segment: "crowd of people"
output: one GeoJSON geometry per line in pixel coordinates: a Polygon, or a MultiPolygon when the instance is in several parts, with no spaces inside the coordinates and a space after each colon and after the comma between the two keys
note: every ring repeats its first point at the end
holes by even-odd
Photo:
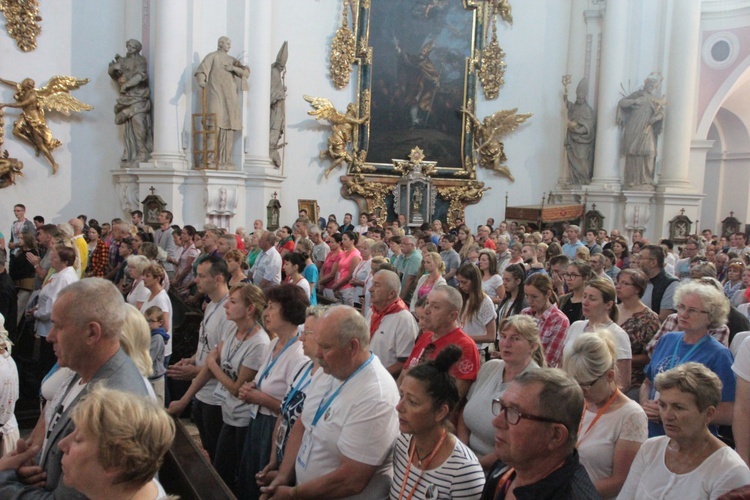
{"type": "Polygon", "coordinates": [[[0,497],[106,497],[164,498],[167,494],[154,476],[176,432],[171,419],[188,411],[214,469],[238,498],[418,498],[431,499],[746,498],[750,493],[750,339],[750,249],[742,232],[724,238],[707,231],[689,237],[678,250],[670,239],[649,243],[639,231],[582,230],[574,225],[536,229],[490,219],[474,231],[461,220],[409,226],[402,216],[382,226],[374,216],[362,212],[355,227],[351,214],[312,222],[302,210],[293,225],[270,231],[257,219],[252,231],[175,225],[171,212],[161,211],[156,229],[144,224],[142,212],[104,223],[81,216],[61,224],[46,224],[41,216],[26,220],[24,205],[17,205],[9,238],[0,235],[0,307],[5,327],[0,330],[0,430],[0,497]],[[39,341],[38,370],[43,373],[41,417],[30,437],[19,439],[13,410],[19,384],[10,344],[31,323],[39,341]],[[178,300],[202,313],[194,355],[172,360],[174,302],[178,300]],[[186,382],[186,393],[170,395],[168,380],[186,382]]]}

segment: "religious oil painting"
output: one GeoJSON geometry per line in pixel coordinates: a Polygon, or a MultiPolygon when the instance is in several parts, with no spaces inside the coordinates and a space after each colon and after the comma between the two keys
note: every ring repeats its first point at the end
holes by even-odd
{"type": "Polygon", "coordinates": [[[471,146],[460,109],[475,99],[475,75],[468,67],[476,39],[481,44],[481,34],[477,37],[477,21],[483,17],[472,3],[454,0],[371,0],[369,16],[369,30],[359,30],[369,34],[369,45],[372,49],[372,63],[360,77],[360,100],[369,87],[371,97],[370,122],[360,128],[360,148],[368,151],[366,160],[368,164],[391,164],[393,159],[404,159],[415,146],[423,148],[427,160],[436,161],[439,169],[461,169],[467,156],[471,157],[471,146]]]}

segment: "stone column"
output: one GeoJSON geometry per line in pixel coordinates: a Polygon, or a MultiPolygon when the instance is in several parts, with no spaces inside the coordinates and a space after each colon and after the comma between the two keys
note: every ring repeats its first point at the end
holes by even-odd
{"type": "Polygon", "coordinates": [[[669,39],[669,63],[664,93],[668,101],[664,126],[663,163],[659,184],[659,190],[675,190],[682,191],[693,189],[689,180],[689,170],[691,151],[691,143],[695,130],[695,118],[698,70],[700,55],[700,23],[701,9],[700,2],[672,2],[671,31],[669,39]]]}
{"type": "Polygon", "coordinates": [[[243,170],[256,172],[260,169],[272,168],[274,174],[280,174],[273,166],[269,157],[270,97],[270,68],[274,60],[275,54],[271,45],[272,34],[271,30],[272,20],[273,2],[246,0],[245,5],[245,24],[248,28],[245,52],[248,56],[248,62],[252,72],[249,81],[250,90],[246,100],[244,119],[244,155],[243,170]]]}
{"type": "Polygon", "coordinates": [[[602,39],[600,81],[597,106],[597,126],[593,184],[609,191],[620,191],[619,161],[620,155],[620,131],[616,122],[617,103],[620,99],[620,86],[624,78],[624,71],[626,60],[627,45],[628,11],[629,2],[618,0],[611,0],[606,3],[602,39]]]}
{"type": "Polygon", "coordinates": [[[155,8],[154,71],[153,115],[154,119],[154,150],[150,158],[155,168],[187,169],[186,154],[182,148],[182,134],[184,123],[185,103],[185,94],[190,91],[192,78],[190,63],[187,56],[187,9],[183,0],[157,0],[155,8]]]}

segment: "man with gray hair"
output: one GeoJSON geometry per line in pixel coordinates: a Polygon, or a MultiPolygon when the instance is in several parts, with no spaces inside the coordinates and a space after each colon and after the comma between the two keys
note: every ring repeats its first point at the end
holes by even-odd
{"type": "Polygon", "coordinates": [[[408,307],[399,296],[401,287],[399,277],[394,271],[382,270],[375,273],[373,277],[370,292],[372,306],[365,314],[369,324],[371,349],[394,378],[398,377],[405,362],[412,350],[418,333],[418,326],[408,307]]]}
{"type": "Polygon", "coordinates": [[[258,256],[253,266],[248,273],[254,284],[265,290],[274,285],[279,285],[281,278],[282,258],[275,246],[276,238],[273,232],[265,231],[259,239],[259,246],[263,252],[258,256]]]}
{"type": "Polygon", "coordinates": [[[553,368],[543,368],[524,372],[515,378],[500,397],[492,400],[492,411],[495,416],[492,424],[495,428],[495,453],[498,459],[491,470],[481,499],[495,500],[498,490],[505,491],[504,499],[510,494],[515,498],[553,499],[601,499],[580,460],[576,447],[580,422],[584,407],[583,394],[578,382],[561,370],[553,368]]]}
{"type": "Polygon", "coordinates": [[[449,345],[454,344],[461,348],[463,352],[461,358],[451,369],[451,374],[455,377],[459,395],[463,398],[476,377],[480,367],[480,361],[476,343],[461,328],[458,322],[463,300],[459,291],[447,285],[438,285],[431,290],[427,297],[427,301],[422,319],[424,332],[418,339],[409,357],[405,363],[399,379],[399,384],[409,369],[422,362],[435,359],[440,351],[449,345]]]}
{"type": "Polygon", "coordinates": [[[407,235],[402,238],[400,244],[401,254],[393,260],[393,264],[396,268],[401,276],[401,289],[400,296],[405,303],[409,303],[413,290],[418,280],[417,276],[422,260],[422,253],[416,250],[416,240],[413,236],[407,235]]]}
{"type": "Polygon", "coordinates": [[[320,228],[312,224],[309,229],[309,237],[313,244],[314,245],[311,258],[314,263],[320,272],[326,258],[330,251],[330,248],[327,243],[323,240],[320,228]]]}
{"type": "Polygon", "coordinates": [[[497,256],[498,269],[498,273],[502,275],[505,270],[509,264],[511,259],[511,255],[509,250],[510,238],[507,234],[502,234],[498,236],[497,248],[496,252],[497,256]]]}
{"type": "MultiPolygon", "coordinates": [[[[70,368],[75,374],[48,404],[55,410],[52,416],[46,423],[44,442],[34,464],[23,464],[16,469],[0,472],[0,498],[57,498],[76,499],[85,497],[72,488],[64,486],[62,464],[63,452],[57,444],[76,429],[70,417],[74,407],[94,386],[101,382],[111,389],[116,389],[142,396],[148,395],[144,380],[133,362],[120,347],[120,337],[126,315],[123,296],[111,282],[100,278],[88,278],[69,285],[61,291],[53,307],[51,318],[54,325],[46,340],[53,344],[60,367],[70,368]]],[[[30,444],[20,439],[18,453],[26,452],[30,444]]]]}
{"type": "Polygon", "coordinates": [[[392,474],[392,449],[399,432],[397,413],[395,409],[399,399],[396,383],[377,357],[369,352],[370,333],[366,320],[351,306],[333,306],[318,322],[314,336],[319,348],[316,355],[325,374],[313,378],[301,416],[295,424],[288,439],[285,455],[277,476],[269,486],[261,488],[265,498],[279,497],[288,498],[387,498],[392,474]]]}

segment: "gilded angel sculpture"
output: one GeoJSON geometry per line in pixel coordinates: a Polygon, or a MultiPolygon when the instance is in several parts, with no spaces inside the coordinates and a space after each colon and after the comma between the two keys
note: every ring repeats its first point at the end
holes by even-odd
{"type": "Polygon", "coordinates": [[[329,99],[304,96],[305,100],[310,103],[314,110],[307,113],[319,120],[324,119],[331,123],[332,127],[331,135],[327,138],[327,150],[321,150],[319,157],[322,159],[329,155],[333,163],[325,171],[326,177],[343,162],[350,163],[354,160],[348,148],[348,144],[352,141],[354,126],[365,123],[370,117],[357,118],[357,109],[355,104],[350,103],[345,114],[338,112],[329,99]]]}
{"type": "Polygon", "coordinates": [[[90,110],[94,107],[81,102],[69,94],[70,90],[75,90],[88,83],[89,79],[78,79],[74,77],[60,76],[54,76],[41,89],[36,89],[34,79],[27,78],[18,83],[0,78],[0,83],[15,87],[17,91],[14,95],[15,103],[0,103],[0,108],[17,108],[22,110],[19,119],[14,122],[13,134],[34,146],[37,157],[41,152],[53,167],[53,174],[57,172],[58,166],[52,155],[52,151],[61,145],[60,141],[54,138],[46,123],[45,110],[62,112],[68,116],[71,110],[77,112],[90,110]]]}
{"type": "Polygon", "coordinates": [[[507,176],[513,182],[514,177],[508,168],[503,164],[507,159],[501,137],[514,130],[533,115],[529,114],[517,114],[517,108],[509,110],[501,110],[486,117],[481,122],[469,109],[461,108],[462,112],[468,115],[471,121],[471,125],[474,130],[474,146],[479,158],[479,165],[499,172],[507,176]]]}
{"type": "Polygon", "coordinates": [[[15,182],[15,176],[17,175],[24,176],[21,171],[24,164],[15,158],[11,158],[8,150],[2,150],[2,146],[4,142],[4,113],[0,108],[0,148],[3,152],[0,156],[0,189],[16,183],[15,182]]]}

